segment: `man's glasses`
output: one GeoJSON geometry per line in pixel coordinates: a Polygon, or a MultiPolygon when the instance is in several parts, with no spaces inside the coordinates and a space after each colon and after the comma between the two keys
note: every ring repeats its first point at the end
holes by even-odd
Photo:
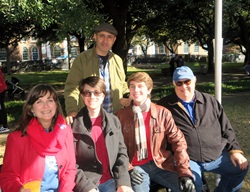
{"type": "Polygon", "coordinates": [[[93,96],[99,97],[97,96],[101,96],[102,92],[96,91],[83,91],[82,94],[84,97],[91,97],[92,95],[93,94],[95,95],[93,96]]]}
{"type": "Polygon", "coordinates": [[[190,85],[191,84],[191,80],[187,80],[185,81],[179,81],[175,82],[176,86],[180,87],[181,86],[184,84],[186,85],[190,85]]]}

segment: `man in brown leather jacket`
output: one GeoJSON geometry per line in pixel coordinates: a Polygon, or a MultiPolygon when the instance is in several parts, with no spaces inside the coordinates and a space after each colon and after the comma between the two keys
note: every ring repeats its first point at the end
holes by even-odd
{"type": "Polygon", "coordinates": [[[193,179],[189,164],[189,157],[186,151],[187,149],[187,144],[183,134],[176,126],[171,114],[167,109],[155,104],[150,101],[150,96],[153,86],[153,81],[147,73],[139,72],[131,75],[127,81],[130,92],[130,97],[132,100],[130,106],[119,110],[116,114],[120,120],[125,143],[127,147],[130,164],[129,170],[131,178],[132,187],[135,192],[148,192],[150,187],[150,180],[160,184],[174,192],[182,191],[191,192],[195,192],[195,188],[193,183],[193,179]]]}

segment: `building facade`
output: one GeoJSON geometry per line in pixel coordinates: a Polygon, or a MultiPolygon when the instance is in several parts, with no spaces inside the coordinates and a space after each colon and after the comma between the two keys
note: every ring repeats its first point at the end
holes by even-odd
{"type": "MultiPolygon", "coordinates": [[[[79,47],[76,38],[72,37],[70,39],[70,46],[68,47],[68,43],[67,40],[62,41],[64,42],[52,44],[48,42],[44,44],[39,43],[36,39],[32,38],[23,39],[18,45],[14,52],[12,53],[10,58],[10,62],[37,61],[47,59],[55,59],[59,58],[64,59],[68,58],[68,51],[69,47],[70,47],[71,54],[71,58],[75,58],[78,53],[79,55],[79,47]]],[[[180,41],[175,53],[179,55],[193,57],[207,57],[207,51],[203,49],[197,44],[192,44],[190,45],[184,42],[180,41]]],[[[151,43],[151,46],[148,47],[146,51],[147,56],[164,55],[171,56],[172,54],[168,51],[164,45],[158,45],[154,43],[151,43]]],[[[136,57],[141,57],[145,56],[142,50],[140,45],[135,45],[129,49],[129,55],[136,57]]],[[[5,62],[7,59],[7,54],[5,49],[0,49],[0,62],[5,62]]]]}

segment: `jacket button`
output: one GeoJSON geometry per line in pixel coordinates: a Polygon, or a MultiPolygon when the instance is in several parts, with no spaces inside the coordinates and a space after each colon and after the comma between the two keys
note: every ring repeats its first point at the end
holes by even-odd
{"type": "Polygon", "coordinates": [[[92,145],[91,147],[89,144],[88,149],[92,149],[92,145]]]}

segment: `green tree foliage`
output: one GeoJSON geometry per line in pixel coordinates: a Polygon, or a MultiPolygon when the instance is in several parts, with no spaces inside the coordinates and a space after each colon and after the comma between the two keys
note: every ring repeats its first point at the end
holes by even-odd
{"type": "MultiPolygon", "coordinates": [[[[65,39],[69,35],[74,36],[78,39],[80,50],[80,52],[84,51],[84,46],[88,43],[91,43],[93,33],[93,29],[95,25],[96,25],[100,22],[104,21],[105,15],[97,12],[89,8],[85,5],[83,1],[79,0],[74,1],[64,0],[58,1],[51,1],[50,6],[55,10],[55,14],[47,14],[50,16],[54,17],[53,23],[49,27],[42,30],[41,29],[37,30],[38,34],[37,35],[45,41],[51,41],[52,36],[56,37],[58,40],[65,39]],[[86,42],[87,39],[87,43],[86,42]]],[[[49,10],[51,9],[46,8],[49,10]]]]}
{"type": "Polygon", "coordinates": [[[138,30],[136,34],[133,38],[131,42],[131,43],[133,46],[138,45],[140,46],[142,51],[145,57],[147,54],[147,49],[152,45],[152,41],[150,37],[152,36],[148,35],[146,26],[144,26],[142,27],[138,30]]]}
{"type": "Polygon", "coordinates": [[[123,58],[124,62],[124,67],[126,71],[127,66],[126,64],[127,54],[133,38],[140,28],[148,25],[149,21],[152,21],[152,18],[158,18],[162,21],[163,18],[161,16],[165,9],[165,5],[167,1],[163,0],[158,0],[154,1],[148,0],[125,0],[127,1],[121,0],[94,0],[90,1],[88,0],[84,0],[87,6],[92,8],[96,8],[100,13],[107,13],[108,17],[107,22],[111,22],[117,30],[118,34],[117,39],[113,47],[113,51],[123,58]],[[154,4],[158,4],[158,7],[154,6],[154,4]],[[158,9],[159,7],[164,9],[158,9]]]}
{"type": "Polygon", "coordinates": [[[87,37],[90,42],[91,40],[92,30],[95,25],[103,20],[104,16],[94,11],[87,8],[81,0],[31,0],[27,1],[5,0],[0,0],[0,20],[1,24],[0,39],[0,47],[7,49],[7,57],[8,73],[10,73],[9,57],[11,54],[11,50],[15,49],[21,39],[28,36],[37,37],[42,42],[50,41],[55,42],[63,40],[69,35],[73,35],[78,38],[81,52],[84,50],[85,40],[87,37]]]}
{"type": "Polygon", "coordinates": [[[6,49],[7,57],[7,72],[10,73],[10,62],[9,57],[17,46],[19,41],[24,37],[28,36],[30,34],[34,31],[35,27],[34,22],[35,24],[36,20],[31,13],[26,10],[26,4],[22,4],[21,2],[17,1],[9,1],[1,0],[0,3],[1,6],[0,11],[0,21],[1,25],[0,32],[0,47],[6,49]]]}
{"type": "Polygon", "coordinates": [[[209,55],[208,66],[208,71],[213,71],[213,50],[214,28],[214,1],[209,0],[205,1],[197,0],[193,0],[185,1],[181,0],[169,1],[165,2],[158,0],[157,3],[151,5],[155,7],[154,10],[160,10],[160,16],[158,13],[157,17],[150,19],[147,24],[148,31],[156,42],[160,43],[161,41],[173,54],[178,45],[179,39],[189,44],[199,42],[203,49],[207,50],[209,55]]]}
{"type": "Polygon", "coordinates": [[[223,19],[224,29],[224,41],[226,44],[233,43],[239,46],[240,48],[242,53],[246,56],[245,58],[245,62],[247,62],[250,58],[250,11],[249,13],[250,7],[250,1],[248,0],[244,0],[237,1],[231,0],[227,0],[224,4],[224,15],[223,19]]]}
{"type": "MultiPolygon", "coordinates": [[[[85,46],[92,42],[93,30],[94,26],[104,21],[112,23],[118,31],[117,40],[113,47],[113,51],[122,57],[125,62],[125,70],[127,54],[133,38],[137,33],[141,33],[145,37],[161,44],[164,43],[173,54],[177,46],[173,46],[180,40],[189,43],[199,42],[203,49],[208,50],[209,58],[209,71],[213,71],[213,45],[215,20],[214,1],[210,0],[190,0],[186,1],[182,0],[157,0],[153,1],[149,0],[59,0],[31,0],[27,1],[5,0],[0,0],[0,20],[2,24],[0,34],[0,47],[7,47],[10,45],[15,45],[22,37],[30,35],[39,37],[44,41],[58,41],[70,35],[77,37],[80,46],[80,50],[83,51],[85,46]]],[[[227,0],[223,2],[223,36],[226,43],[234,43],[245,48],[241,51],[249,58],[250,49],[249,36],[249,16],[250,0],[227,0]]]]}

